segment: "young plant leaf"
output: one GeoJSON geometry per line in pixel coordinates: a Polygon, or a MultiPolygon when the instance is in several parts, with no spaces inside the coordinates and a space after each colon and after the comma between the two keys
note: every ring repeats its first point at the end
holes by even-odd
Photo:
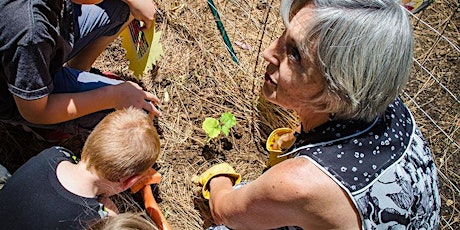
{"type": "Polygon", "coordinates": [[[236,117],[232,114],[230,112],[226,112],[222,114],[220,118],[221,126],[221,130],[227,137],[229,133],[231,128],[235,125],[236,125],[236,117]]]}
{"type": "Polygon", "coordinates": [[[202,125],[202,127],[207,134],[208,136],[208,141],[213,138],[217,137],[220,133],[221,131],[220,127],[219,122],[217,119],[213,118],[205,118],[205,120],[202,125]]]}

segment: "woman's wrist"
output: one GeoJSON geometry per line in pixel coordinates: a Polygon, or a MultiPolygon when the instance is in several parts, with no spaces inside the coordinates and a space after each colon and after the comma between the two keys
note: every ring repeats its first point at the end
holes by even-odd
{"type": "Polygon", "coordinates": [[[214,187],[218,187],[228,185],[231,187],[234,183],[234,179],[233,178],[226,175],[218,175],[210,179],[209,184],[209,191],[211,191],[211,188],[214,187]]]}

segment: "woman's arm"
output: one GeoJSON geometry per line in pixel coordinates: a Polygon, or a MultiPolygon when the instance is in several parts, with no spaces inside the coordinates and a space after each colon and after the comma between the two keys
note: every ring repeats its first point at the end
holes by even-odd
{"type": "Polygon", "coordinates": [[[349,200],[345,192],[328,176],[317,167],[305,158],[295,158],[286,160],[272,167],[255,180],[237,189],[233,189],[230,179],[221,176],[212,179],[210,183],[210,207],[212,215],[216,223],[225,225],[233,229],[272,229],[285,226],[298,226],[304,229],[359,229],[359,215],[355,210],[353,202],[349,200]]]}
{"type": "Polygon", "coordinates": [[[217,224],[223,224],[234,229],[271,229],[284,226],[300,224],[298,217],[304,213],[303,204],[309,198],[304,195],[308,190],[302,189],[308,182],[299,182],[297,173],[292,163],[286,164],[283,162],[264,173],[260,177],[238,189],[233,189],[232,184],[230,179],[224,176],[215,177],[210,182],[210,207],[213,218],[217,224]]]}

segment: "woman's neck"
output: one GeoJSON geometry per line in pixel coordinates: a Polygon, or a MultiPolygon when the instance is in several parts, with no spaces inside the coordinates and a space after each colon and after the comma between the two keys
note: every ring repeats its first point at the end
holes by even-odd
{"type": "Polygon", "coordinates": [[[314,112],[310,110],[309,111],[297,112],[299,118],[302,125],[302,131],[307,132],[329,121],[329,117],[330,117],[329,113],[319,112],[314,112]]]}

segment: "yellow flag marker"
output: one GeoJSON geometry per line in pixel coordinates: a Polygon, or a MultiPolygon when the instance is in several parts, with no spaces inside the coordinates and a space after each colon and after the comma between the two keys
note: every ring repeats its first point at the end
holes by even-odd
{"type": "Polygon", "coordinates": [[[140,29],[143,23],[137,20],[133,20],[126,29],[122,31],[120,35],[122,38],[122,46],[126,51],[126,57],[129,62],[129,69],[132,70],[137,79],[139,79],[146,73],[152,69],[156,62],[163,54],[163,50],[161,45],[159,41],[161,35],[161,31],[156,33],[154,29],[155,25],[154,23],[150,29],[142,31],[140,29]]]}

